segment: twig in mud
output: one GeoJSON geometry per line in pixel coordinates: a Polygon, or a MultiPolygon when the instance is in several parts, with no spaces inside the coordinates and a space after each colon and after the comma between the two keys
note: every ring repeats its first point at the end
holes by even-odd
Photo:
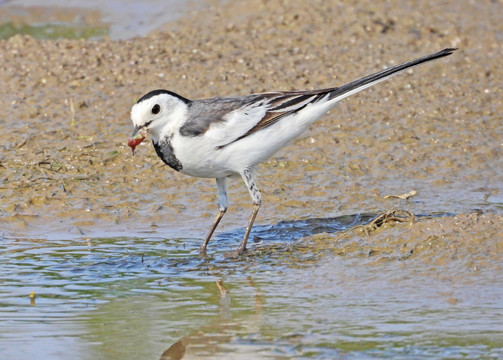
{"type": "Polygon", "coordinates": [[[18,149],[22,147],[26,144],[27,140],[26,139],[22,139],[22,140],[18,142],[15,146],[16,149],[18,149]]]}
{"type": "Polygon", "coordinates": [[[73,101],[70,97],[70,108],[72,116],[71,117],[71,127],[73,128],[75,125],[75,111],[73,103],[73,101]]]}
{"type": "Polygon", "coordinates": [[[411,197],[415,196],[417,193],[417,191],[413,190],[409,192],[404,194],[398,195],[388,195],[384,196],[384,199],[393,198],[398,198],[404,200],[406,200],[410,198],[411,197]]]}

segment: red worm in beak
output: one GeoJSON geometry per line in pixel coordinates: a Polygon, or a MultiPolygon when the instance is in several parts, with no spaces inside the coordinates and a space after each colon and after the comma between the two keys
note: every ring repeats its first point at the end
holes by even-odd
{"type": "Polygon", "coordinates": [[[145,139],[145,135],[141,134],[143,133],[139,133],[134,137],[129,139],[127,144],[132,150],[132,151],[133,156],[135,152],[135,148],[145,139]]]}

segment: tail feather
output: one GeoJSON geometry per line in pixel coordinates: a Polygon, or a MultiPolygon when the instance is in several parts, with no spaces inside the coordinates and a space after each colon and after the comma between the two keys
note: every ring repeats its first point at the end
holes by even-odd
{"type": "Polygon", "coordinates": [[[450,55],[458,48],[446,48],[436,53],[424,56],[390,68],[381,71],[346,84],[331,91],[328,100],[337,102],[345,98],[365,89],[389,78],[407,69],[420,64],[423,63],[450,55]]]}

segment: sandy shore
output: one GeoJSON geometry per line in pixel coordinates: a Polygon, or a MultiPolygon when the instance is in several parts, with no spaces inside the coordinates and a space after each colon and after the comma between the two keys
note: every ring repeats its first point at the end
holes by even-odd
{"type": "MultiPolygon", "coordinates": [[[[342,2],[254,1],[209,4],[204,11],[195,12],[150,36],[124,41],[83,41],[73,40],[39,41],[20,35],[1,41],[0,68],[2,115],[0,119],[0,219],[3,236],[52,238],[57,236],[136,235],[147,230],[167,234],[183,231],[186,236],[202,237],[216,212],[216,191],[212,180],[190,178],[172,171],[163,165],[148,142],[142,145],[134,158],[125,143],[132,130],[129,118],[130,107],[143,93],[156,88],[167,88],[191,99],[275,90],[308,89],[340,85],[388,66],[449,47],[461,48],[453,56],[419,67],[344,101],[296,141],[259,169],[264,205],[256,223],[382,211],[395,207],[422,214],[445,212],[471,218],[468,227],[456,227],[458,217],[441,217],[424,226],[422,220],[405,228],[428,239],[449,228],[451,236],[471,242],[502,236],[503,157],[502,94],[502,2],[423,1],[419,6],[360,0],[354,7],[342,2]],[[418,194],[409,200],[385,199],[385,195],[406,193],[414,189],[418,194]],[[476,210],[484,216],[467,215],[476,210]]],[[[244,226],[250,210],[248,195],[240,181],[231,181],[231,207],[222,224],[222,230],[244,226]]]]}

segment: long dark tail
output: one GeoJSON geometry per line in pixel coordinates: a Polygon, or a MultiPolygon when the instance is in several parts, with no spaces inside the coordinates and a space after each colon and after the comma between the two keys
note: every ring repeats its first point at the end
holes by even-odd
{"type": "Polygon", "coordinates": [[[455,48],[446,48],[436,53],[424,56],[399,65],[394,66],[390,68],[362,78],[337,88],[330,92],[329,100],[337,99],[337,101],[341,100],[349,96],[385,80],[407,69],[420,64],[423,63],[450,55],[457,49],[455,48]]]}

